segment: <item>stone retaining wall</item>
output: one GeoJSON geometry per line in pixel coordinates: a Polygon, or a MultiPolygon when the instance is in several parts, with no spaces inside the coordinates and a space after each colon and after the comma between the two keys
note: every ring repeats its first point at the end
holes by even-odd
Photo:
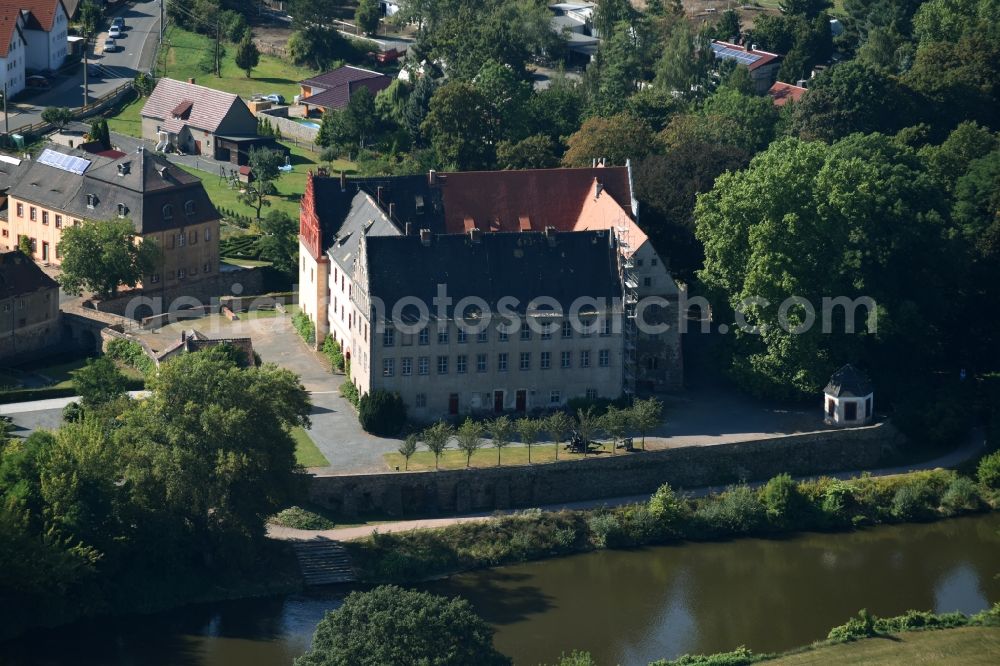
{"type": "Polygon", "coordinates": [[[396,472],[335,476],[313,476],[310,486],[310,500],[346,518],[366,514],[409,515],[479,511],[514,508],[650,493],[667,481],[676,488],[692,488],[730,484],[740,481],[761,481],[783,472],[799,476],[876,467],[902,439],[892,424],[882,423],[861,428],[823,431],[739,443],[688,447],[644,453],[537,465],[429,472],[396,472]]]}

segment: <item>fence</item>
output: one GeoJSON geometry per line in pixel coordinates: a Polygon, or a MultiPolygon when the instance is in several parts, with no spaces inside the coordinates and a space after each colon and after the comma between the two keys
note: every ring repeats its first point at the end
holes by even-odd
{"type": "MultiPolygon", "coordinates": [[[[128,81],[85,107],[80,107],[73,110],[74,120],[80,120],[103,112],[120,101],[133,90],[133,81],[128,81]]],[[[41,134],[55,127],[51,124],[43,121],[38,123],[20,126],[11,130],[9,134],[19,134],[23,136],[41,134]]]]}

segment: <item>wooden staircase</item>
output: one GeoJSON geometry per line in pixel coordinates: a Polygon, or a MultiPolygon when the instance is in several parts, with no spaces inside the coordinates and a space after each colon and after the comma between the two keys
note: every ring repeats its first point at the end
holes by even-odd
{"type": "Polygon", "coordinates": [[[293,546],[304,581],[309,586],[313,586],[354,582],[358,579],[351,564],[350,557],[346,550],[339,542],[326,539],[311,539],[313,540],[295,542],[293,546]]]}

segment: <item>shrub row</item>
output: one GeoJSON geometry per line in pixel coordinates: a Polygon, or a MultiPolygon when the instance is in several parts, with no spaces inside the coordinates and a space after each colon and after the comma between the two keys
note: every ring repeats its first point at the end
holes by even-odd
{"type": "MultiPolygon", "coordinates": [[[[800,530],[840,530],[858,526],[935,519],[994,508],[1000,503],[998,487],[988,485],[989,472],[977,483],[952,471],[938,470],[879,478],[866,475],[846,481],[827,478],[797,483],[786,474],[778,475],[760,489],[738,484],[721,493],[697,499],[683,496],[665,484],[645,503],[587,511],[540,512],[536,510],[475,524],[466,523],[439,529],[380,535],[348,544],[367,582],[409,582],[444,573],[548,557],[569,552],[603,548],[624,548],[681,540],[710,540],[743,536],[776,534],[800,530]]],[[[980,469],[988,469],[992,463],[985,458],[980,469]]]]}
{"type": "Polygon", "coordinates": [[[40,387],[42,388],[18,389],[0,392],[0,404],[4,404],[53,398],[69,397],[73,396],[77,393],[73,387],[40,387]]]}
{"type": "Polygon", "coordinates": [[[332,336],[328,335],[323,343],[322,352],[330,362],[334,370],[344,371],[345,367],[345,359],[340,346],[332,336]]]}
{"type": "MultiPolygon", "coordinates": [[[[1000,603],[995,603],[992,607],[974,615],[967,615],[957,612],[941,614],[911,610],[900,616],[880,618],[863,609],[846,623],[831,629],[826,640],[817,642],[805,649],[797,649],[785,654],[795,654],[823,647],[861,639],[915,631],[946,629],[968,626],[980,626],[993,627],[1000,626],[1000,603]]],[[[776,654],[754,653],[743,646],[733,651],[708,655],[685,655],[673,660],[661,660],[654,662],[649,666],[745,666],[774,659],[780,656],[776,654]]]]}
{"type": "Polygon", "coordinates": [[[339,390],[342,395],[356,408],[359,406],[360,398],[358,391],[355,385],[348,379],[342,383],[339,390]]]}
{"type": "Polygon", "coordinates": [[[221,256],[258,260],[260,257],[260,250],[258,244],[259,235],[250,234],[242,234],[222,239],[219,244],[219,251],[221,256]]]}
{"type": "Polygon", "coordinates": [[[306,342],[311,345],[315,343],[316,327],[305,312],[298,311],[294,314],[292,318],[293,327],[306,342]]]}

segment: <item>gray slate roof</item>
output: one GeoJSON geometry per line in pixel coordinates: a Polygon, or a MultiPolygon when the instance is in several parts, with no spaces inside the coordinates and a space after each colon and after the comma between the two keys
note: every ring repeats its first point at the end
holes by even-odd
{"type": "Polygon", "coordinates": [[[69,214],[80,219],[110,220],[119,218],[119,204],[124,204],[124,215],[133,222],[137,233],[146,234],[205,222],[219,217],[200,180],[155,154],[144,151],[112,159],[58,146],[48,146],[53,150],[91,160],[92,164],[82,176],[34,161],[27,168],[18,182],[11,189],[12,196],[69,214]],[[172,205],[172,219],[166,219],[164,208],[172,205]],[[187,202],[193,203],[193,215],[186,215],[187,202]],[[88,206],[87,194],[95,195],[93,207],[88,206]],[[119,173],[119,165],[126,165],[125,173],[119,173]]]}
{"type": "Polygon", "coordinates": [[[39,267],[34,261],[17,250],[0,253],[0,300],[23,294],[30,293],[43,289],[58,289],[58,284],[39,267]]]}
{"type": "Polygon", "coordinates": [[[556,232],[552,242],[541,232],[507,232],[483,233],[479,242],[473,242],[468,234],[433,235],[429,246],[424,246],[419,236],[370,236],[365,238],[367,258],[370,297],[382,299],[388,316],[397,300],[413,296],[423,301],[434,315],[433,301],[439,284],[447,285],[447,294],[456,304],[464,297],[481,297],[496,314],[499,299],[510,296],[519,301],[512,309],[523,313],[532,300],[541,297],[553,297],[567,311],[575,299],[585,297],[610,300],[621,296],[616,259],[607,231],[556,232]]]}
{"type": "Polygon", "coordinates": [[[865,397],[873,392],[873,386],[865,374],[850,364],[846,364],[832,375],[829,383],[824,390],[825,394],[835,397],[865,397]]]}
{"type": "Polygon", "coordinates": [[[341,226],[336,232],[327,253],[331,259],[350,275],[357,255],[361,237],[367,236],[400,236],[400,230],[390,222],[372,198],[365,191],[357,191],[351,202],[351,207],[341,226]]]}

